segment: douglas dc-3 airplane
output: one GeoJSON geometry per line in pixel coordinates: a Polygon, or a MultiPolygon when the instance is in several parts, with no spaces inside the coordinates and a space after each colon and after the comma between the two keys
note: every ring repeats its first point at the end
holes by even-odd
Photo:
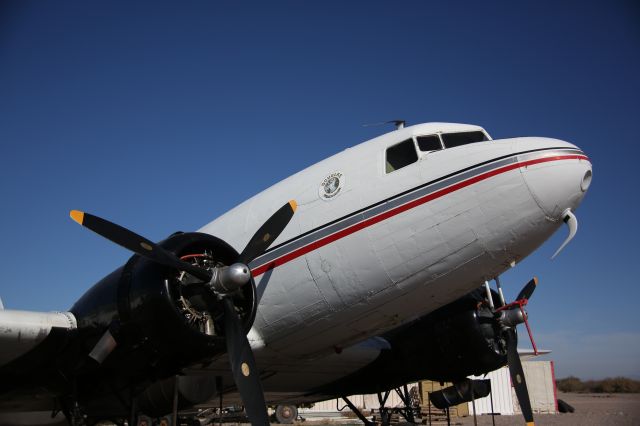
{"type": "MultiPolygon", "coordinates": [[[[516,326],[527,319],[523,308],[538,281],[527,283],[514,303],[505,303],[500,287],[491,290],[489,283],[537,248],[566,222],[570,234],[558,251],[574,236],[578,224],[574,214],[592,180],[591,161],[578,147],[557,139],[530,137],[492,140],[483,128],[466,124],[428,123],[406,127],[399,122],[396,130],[331,156],[267,189],[195,232],[176,232],[158,244],[99,217],[73,210],[70,215],[76,222],[135,253],[126,263],[93,286],[66,312],[39,312],[0,310],[0,412],[4,423],[20,418],[20,411],[62,413],[72,426],[108,419],[120,424],[136,422],[142,413],[154,417],[207,404],[242,402],[252,424],[269,424],[267,405],[282,407],[356,394],[382,392],[422,378],[454,383],[452,387],[431,395],[434,404],[445,407],[469,399],[470,375],[480,375],[507,364],[527,424],[534,422],[517,348],[516,326]]],[[[290,409],[277,413],[282,421],[292,418],[290,409]]],[[[484,396],[482,389],[475,389],[475,396],[484,396]]]]}

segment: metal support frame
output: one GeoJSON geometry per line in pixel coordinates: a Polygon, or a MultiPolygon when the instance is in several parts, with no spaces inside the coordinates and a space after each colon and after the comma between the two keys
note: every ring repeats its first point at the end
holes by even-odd
{"type": "Polygon", "coordinates": [[[174,426],[178,424],[178,410],[179,388],[179,376],[175,374],[174,387],[173,397],[172,414],[172,426],[174,426]]]}
{"type": "Polygon", "coordinates": [[[493,388],[494,387],[490,386],[490,400],[491,412],[492,422],[492,426],[495,426],[495,413],[493,401],[493,388]]]}
{"type": "Polygon", "coordinates": [[[138,419],[137,406],[137,400],[134,394],[133,387],[131,387],[130,390],[130,411],[129,424],[133,426],[137,426],[138,419]]]}
{"type": "Polygon", "coordinates": [[[397,411],[408,421],[406,422],[415,423],[416,416],[416,412],[415,407],[412,403],[411,396],[407,384],[404,384],[402,390],[399,388],[394,389],[404,404],[405,408],[397,411]]]}
{"type": "Polygon", "coordinates": [[[378,392],[377,395],[380,407],[384,407],[389,396],[391,391],[389,390],[388,390],[384,392],[384,397],[383,397],[381,392],[378,392]]]}
{"type": "Polygon", "coordinates": [[[474,380],[470,381],[471,392],[471,396],[472,406],[473,412],[474,426],[477,426],[477,416],[476,407],[475,403],[474,380]]]}
{"type": "Polygon", "coordinates": [[[391,390],[384,391],[384,395],[380,392],[377,393],[379,404],[379,409],[381,420],[381,425],[385,426],[390,424],[391,417],[391,413],[389,409],[385,407],[386,403],[391,392],[391,390]]]}
{"type": "Polygon", "coordinates": [[[350,401],[346,395],[345,396],[341,396],[341,397],[352,411],[365,425],[370,426],[375,426],[375,423],[368,420],[356,406],[350,401]]]}
{"type": "Polygon", "coordinates": [[[218,391],[219,399],[219,426],[222,426],[223,422],[223,380],[222,376],[217,376],[216,379],[216,387],[218,391]]]}

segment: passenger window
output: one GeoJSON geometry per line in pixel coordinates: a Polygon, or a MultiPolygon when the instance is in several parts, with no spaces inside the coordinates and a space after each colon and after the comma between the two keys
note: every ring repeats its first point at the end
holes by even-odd
{"type": "Polygon", "coordinates": [[[430,135],[428,136],[419,136],[416,138],[420,151],[433,151],[442,149],[441,143],[439,137],[436,135],[430,135]]]}
{"type": "Polygon", "coordinates": [[[386,156],[386,173],[389,173],[413,163],[417,161],[418,157],[413,140],[409,139],[402,142],[387,149],[386,156]]]}
{"type": "Polygon", "coordinates": [[[463,145],[468,144],[479,142],[487,141],[488,139],[485,134],[481,131],[474,131],[470,132],[466,132],[443,134],[441,135],[445,146],[445,148],[450,148],[463,145]]]}

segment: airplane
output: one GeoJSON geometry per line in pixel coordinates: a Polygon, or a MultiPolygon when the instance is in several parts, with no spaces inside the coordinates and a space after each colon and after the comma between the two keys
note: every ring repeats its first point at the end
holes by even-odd
{"type": "MultiPolygon", "coordinates": [[[[534,421],[517,347],[516,326],[528,320],[524,307],[538,284],[535,279],[526,284],[514,302],[506,303],[498,277],[530,254],[566,223],[570,233],[554,256],[575,236],[578,222],[574,213],[590,186],[593,166],[584,152],[571,143],[547,137],[519,137],[495,140],[480,126],[452,123],[427,123],[408,126],[397,120],[395,130],[342,151],[271,186],[195,232],[175,232],[158,244],[96,215],[74,210],[69,214],[78,224],[135,253],[128,261],[89,289],[67,312],[39,312],[0,309],[0,411],[6,424],[25,412],[61,413],[70,425],[86,425],[102,420],[134,424],[144,415],[156,417],[196,407],[241,403],[252,424],[269,424],[267,405],[280,409],[279,421],[288,422],[298,405],[328,399],[360,393],[384,392],[412,381],[428,379],[453,383],[453,388],[432,397],[445,407],[469,399],[467,376],[484,374],[507,364],[527,425],[534,421]],[[497,291],[488,285],[496,279],[497,291]]],[[[365,424],[371,421],[350,406],[365,424]]]]}

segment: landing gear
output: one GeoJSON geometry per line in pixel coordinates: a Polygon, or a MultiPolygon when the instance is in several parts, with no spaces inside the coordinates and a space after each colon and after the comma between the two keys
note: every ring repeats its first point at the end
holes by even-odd
{"type": "Polygon", "coordinates": [[[87,426],[87,417],[77,401],[74,401],[71,406],[69,410],[65,410],[64,413],[68,421],[71,426],[87,426]]]}
{"type": "Polygon", "coordinates": [[[136,423],[132,423],[135,424],[137,426],[152,426],[153,424],[153,420],[147,416],[143,415],[140,415],[138,418],[136,423]]]}
{"type": "Polygon", "coordinates": [[[62,408],[62,412],[66,418],[67,422],[72,426],[88,426],[88,417],[82,406],[80,405],[77,379],[74,377],[70,383],[72,391],[70,396],[59,401],[62,408]]]}
{"type": "Polygon", "coordinates": [[[298,408],[294,405],[278,405],[275,410],[275,416],[277,421],[281,424],[291,424],[295,421],[298,416],[298,408]]]}

